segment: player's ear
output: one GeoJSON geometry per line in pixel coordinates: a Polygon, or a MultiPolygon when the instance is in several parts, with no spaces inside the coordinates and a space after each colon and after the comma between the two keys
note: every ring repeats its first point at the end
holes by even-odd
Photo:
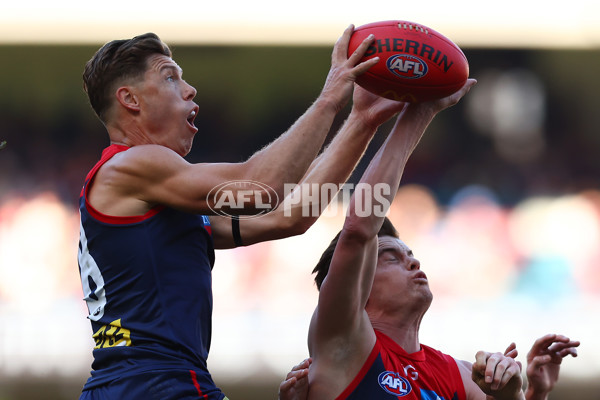
{"type": "Polygon", "coordinates": [[[116,91],[116,97],[119,103],[124,107],[130,110],[135,111],[140,111],[140,105],[138,97],[132,90],[132,88],[128,86],[121,86],[116,91]]]}

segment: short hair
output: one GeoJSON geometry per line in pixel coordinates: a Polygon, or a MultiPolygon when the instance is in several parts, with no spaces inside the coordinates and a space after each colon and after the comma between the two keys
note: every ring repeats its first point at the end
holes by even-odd
{"type": "MultiPolygon", "coordinates": [[[[316,274],[314,279],[319,291],[322,284],[328,273],[331,261],[341,233],[341,230],[330,243],[326,250],[323,253],[320,259],[311,273],[316,274]]],[[[389,236],[399,238],[399,234],[388,217],[385,217],[382,225],[377,235],[378,237],[389,236]]]]}
{"type": "Polygon", "coordinates": [[[106,123],[107,113],[113,101],[113,93],[117,85],[128,79],[139,79],[147,71],[147,60],[153,55],[158,54],[172,57],[172,53],[168,46],[154,33],[147,33],[130,39],[114,40],[103,45],[86,64],[83,73],[83,86],[93,109],[102,122],[106,123]]]}

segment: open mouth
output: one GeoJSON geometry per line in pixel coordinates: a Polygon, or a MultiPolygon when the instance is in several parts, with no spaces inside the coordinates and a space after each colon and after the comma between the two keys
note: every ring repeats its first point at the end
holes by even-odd
{"type": "Polygon", "coordinates": [[[188,124],[194,129],[197,130],[196,126],[194,125],[194,121],[196,117],[197,113],[197,110],[192,110],[188,116],[187,119],[188,124]]]}

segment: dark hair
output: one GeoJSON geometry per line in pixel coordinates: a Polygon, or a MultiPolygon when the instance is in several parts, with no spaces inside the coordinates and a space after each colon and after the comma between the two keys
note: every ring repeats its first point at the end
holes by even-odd
{"type": "MultiPolygon", "coordinates": [[[[312,273],[316,274],[314,279],[319,291],[323,282],[328,273],[330,265],[341,231],[340,231],[330,243],[326,250],[323,253],[315,268],[313,269],[312,273]]],[[[399,234],[389,219],[385,217],[382,225],[377,235],[378,237],[387,236],[391,236],[399,239],[399,234]]]]}
{"type": "Polygon", "coordinates": [[[154,33],[147,33],[130,39],[114,40],[102,46],[86,64],[83,74],[83,87],[88,96],[91,105],[95,112],[102,122],[106,123],[106,114],[112,103],[112,94],[118,84],[127,79],[139,79],[146,71],[148,58],[156,53],[171,57],[172,53],[168,46],[154,33]]]}

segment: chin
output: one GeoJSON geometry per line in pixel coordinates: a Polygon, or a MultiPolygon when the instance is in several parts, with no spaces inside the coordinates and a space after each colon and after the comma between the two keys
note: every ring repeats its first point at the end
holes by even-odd
{"type": "Polygon", "coordinates": [[[423,297],[423,303],[427,305],[427,308],[429,308],[432,303],[433,299],[433,293],[432,295],[431,291],[427,291],[427,292],[423,297]]]}
{"type": "Polygon", "coordinates": [[[187,156],[191,151],[192,149],[193,142],[192,140],[188,141],[190,142],[182,143],[178,151],[177,152],[183,157],[187,156]]]}

